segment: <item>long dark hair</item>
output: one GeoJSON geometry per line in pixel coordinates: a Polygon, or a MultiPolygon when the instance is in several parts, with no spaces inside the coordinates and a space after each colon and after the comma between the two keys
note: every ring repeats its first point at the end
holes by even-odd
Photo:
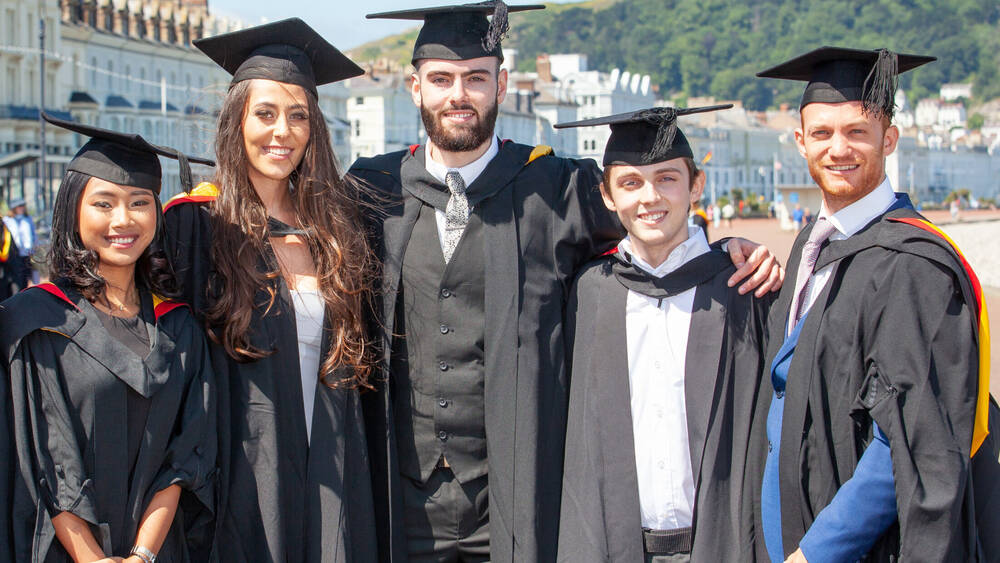
{"type": "MultiPolygon", "coordinates": [[[[54,203],[50,246],[47,257],[52,278],[60,278],[69,282],[87,299],[92,302],[104,298],[106,280],[98,273],[99,257],[97,252],[85,247],[79,234],[79,204],[86,187],[92,176],[74,171],[68,171],[64,177],[54,203]]],[[[156,229],[152,241],[136,261],[135,278],[137,284],[164,298],[177,298],[179,294],[174,274],[168,263],[162,242],[163,233],[161,204],[158,197],[154,197],[157,213],[156,229]]]]}
{"type": "MultiPolygon", "coordinates": [[[[299,227],[307,231],[306,241],[316,269],[320,292],[325,303],[327,325],[330,329],[330,349],[321,366],[320,377],[327,386],[365,387],[372,368],[372,351],[366,335],[362,309],[372,287],[375,261],[362,226],[360,207],[362,186],[342,178],[330,142],[329,132],[316,99],[307,93],[310,136],[302,160],[290,178],[291,200],[299,227]],[[335,377],[339,367],[349,368],[347,375],[335,377]]],[[[266,267],[261,269],[261,258],[273,256],[267,232],[267,212],[249,179],[250,162],[246,153],[242,130],[251,88],[251,81],[243,81],[232,87],[225,100],[219,116],[216,140],[217,165],[215,179],[220,193],[213,206],[212,220],[213,234],[210,254],[215,271],[207,317],[209,336],[222,344],[230,356],[239,361],[253,361],[274,352],[253,347],[248,338],[254,309],[261,306],[266,313],[275,303],[281,274],[274,260],[265,259],[266,267]],[[268,296],[266,303],[257,302],[262,289],[268,296]]]]}

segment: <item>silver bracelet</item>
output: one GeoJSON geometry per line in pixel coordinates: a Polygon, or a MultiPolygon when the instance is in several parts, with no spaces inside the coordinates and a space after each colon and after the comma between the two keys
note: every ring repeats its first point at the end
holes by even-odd
{"type": "Polygon", "coordinates": [[[156,555],[144,546],[137,545],[133,547],[130,555],[134,555],[142,559],[144,563],[156,563],[157,559],[156,555]]]}

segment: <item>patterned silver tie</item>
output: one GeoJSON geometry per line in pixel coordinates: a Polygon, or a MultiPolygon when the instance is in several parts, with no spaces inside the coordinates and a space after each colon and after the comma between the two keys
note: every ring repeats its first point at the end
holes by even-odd
{"type": "Polygon", "coordinates": [[[447,172],[445,180],[451,194],[446,207],[446,225],[443,251],[445,262],[449,262],[468,223],[470,213],[468,201],[466,194],[466,186],[460,174],[455,170],[447,172]]]}
{"type": "Polygon", "coordinates": [[[804,301],[808,295],[814,279],[814,268],[821,246],[833,233],[836,229],[832,223],[824,217],[817,220],[804,246],[795,282],[795,291],[790,310],[794,316],[795,322],[790,325],[788,332],[798,323],[808,310],[808,306],[804,301]]]}

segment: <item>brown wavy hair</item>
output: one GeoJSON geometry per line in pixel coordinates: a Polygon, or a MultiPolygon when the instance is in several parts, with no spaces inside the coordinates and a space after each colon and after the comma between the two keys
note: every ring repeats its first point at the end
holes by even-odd
{"type": "MultiPolygon", "coordinates": [[[[317,272],[319,290],[325,302],[330,348],[321,365],[320,378],[329,387],[369,387],[368,378],[372,370],[372,349],[366,335],[363,311],[373,285],[375,261],[363,227],[360,205],[363,200],[360,185],[341,176],[331,144],[329,132],[316,99],[307,93],[310,136],[302,160],[290,178],[290,195],[299,228],[307,231],[306,241],[317,272]]],[[[215,271],[207,317],[209,335],[237,361],[254,361],[274,352],[255,348],[248,339],[255,308],[262,308],[264,315],[271,311],[278,293],[281,274],[268,239],[266,208],[249,180],[250,163],[246,153],[242,130],[250,95],[251,81],[242,81],[233,86],[223,104],[218,120],[216,143],[217,166],[214,180],[220,191],[212,209],[213,236],[210,254],[215,271]],[[268,296],[265,302],[260,299],[262,290],[268,296]]]]}

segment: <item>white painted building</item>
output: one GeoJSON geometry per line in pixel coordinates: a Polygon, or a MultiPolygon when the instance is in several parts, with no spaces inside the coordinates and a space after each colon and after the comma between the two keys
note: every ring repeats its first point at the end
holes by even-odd
{"type": "MultiPolygon", "coordinates": [[[[36,190],[40,139],[38,119],[39,94],[37,34],[37,6],[42,5],[47,23],[45,107],[59,116],[110,129],[139,133],[152,143],[174,147],[194,155],[212,157],[214,153],[215,116],[228,88],[230,76],[190,44],[195,39],[246,27],[242,22],[212,16],[203,0],[42,0],[0,0],[0,90],[4,95],[0,102],[0,188],[10,186],[4,197],[20,196],[23,189],[32,209],[46,209],[52,204],[46,190],[36,190]]],[[[346,115],[346,90],[336,85],[320,87],[320,104],[330,128],[334,149],[343,160],[351,156],[346,115]]],[[[53,194],[63,173],[65,163],[86,139],[50,126],[45,128],[50,189],[53,194]]],[[[176,161],[161,159],[164,173],[162,195],[165,199],[181,189],[176,161]]],[[[211,168],[194,165],[196,181],[211,176],[211,168]]]]}
{"type": "MultiPolygon", "coordinates": [[[[656,102],[649,75],[632,74],[615,69],[608,73],[588,69],[586,56],[581,54],[548,54],[552,79],[571,92],[577,106],[577,120],[593,118],[652,107],[656,102]]],[[[601,160],[610,132],[608,127],[581,128],[577,132],[577,156],[601,160]]]]}
{"type": "Polygon", "coordinates": [[[345,166],[359,157],[368,157],[403,149],[422,140],[422,126],[418,109],[414,106],[409,90],[410,74],[404,73],[366,75],[342,82],[347,94],[346,116],[351,128],[351,158],[345,161],[345,166]]]}
{"type": "Polygon", "coordinates": [[[939,92],[940,97],[946,101],[953,101],[960,98],[968,99],[972,98],[972,83],[947,83],[941,85],[939,92]]]}

